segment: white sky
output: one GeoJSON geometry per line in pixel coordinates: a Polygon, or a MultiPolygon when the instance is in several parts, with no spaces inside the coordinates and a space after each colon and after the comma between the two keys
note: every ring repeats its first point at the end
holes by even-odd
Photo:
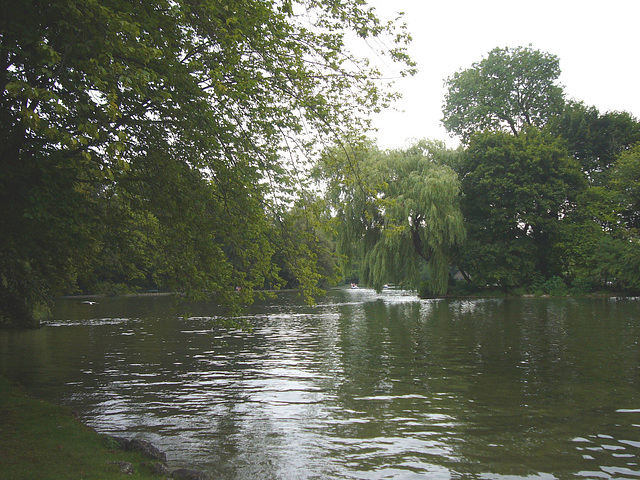
{"type": "Polygon", "coordinates": [[[405,12],[404,19],[413,38],[409,53],[418,64],[419,72],[414,76],[396,81],[395,88],[404,96],[394,107],[402,112],[386,111],[375,117],[374,124],[379,130],[377,137],[380,148],[403,148],[413,139],[425,138],[443,140],[452,148],[458,144],[457,139],[452,139],[440,124],[442,103],[444,99],[444,80],[460,69],[465,69],[488,55],[493,48],[527,46],[559,56],[562,73],[559,82],[564,86],[567,97],[582,101],[589,106],[595,106],[602,113],[615,110],[628,112],[640,119],[640,0],[369,0],[382,19],[394,19],[397,12],[405,12]]]}

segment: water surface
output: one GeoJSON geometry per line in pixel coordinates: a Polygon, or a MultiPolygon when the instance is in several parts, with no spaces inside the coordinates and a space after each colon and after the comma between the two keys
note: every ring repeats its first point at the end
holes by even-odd
{"type": "Polygon", "coordinates": [[[245,319],[254,327],[249,331],[218,328],[220,311],[208,304],[192,305],[184,318],[167,297],[99,299],[97,305],[86,305],[76,298],[57,302],[54,321],[36,332],[0,332],[0,373],[24,383],[35,395],[73,407],[83,421],[105,433],[147,439],[167,452],[171,466],[189,466],[207,470],[214,479],[489,479],[640,479],[640,299],[583,299],[421,300],[400,290],[376,294],[373,290],[333,290],[315,306],[302,305],[291,293],[253,307],[245,319]]]}

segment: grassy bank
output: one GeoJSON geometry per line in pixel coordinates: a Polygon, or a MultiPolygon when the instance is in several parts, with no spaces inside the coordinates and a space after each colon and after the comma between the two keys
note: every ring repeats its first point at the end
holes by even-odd
{"type": "Polygon", "coordinates": [[[158,479],[142,463],[150,460],[146,457],[136,452],[125,452],[116,448],[110,448],[105,437],[79,422],[68,409],[33,398],[4,378],[0,376],[0,477],[4,480],[52,480],[151,479],[158,479]],[[126,475],[120,472],[120,466],[114,462],[128,462],[134,465],[134,474],[126,475]]]}

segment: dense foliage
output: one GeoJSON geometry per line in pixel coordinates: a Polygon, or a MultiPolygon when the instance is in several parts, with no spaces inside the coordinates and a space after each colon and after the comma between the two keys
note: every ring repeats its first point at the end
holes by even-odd
{"type": "Polygon", "coordinates": [[[403,47],[410,39],[403,26],[382,23],[362,1],[290,0],[125,2],[121,0],[26,1],[5,9],[0,24],[1,97],[0,120],[0,323],[36,324],[47,315],[50,295],[75,292],[112,293],[161,289],[210,296],[229,306],[250,302],[257,290],[297,286],[309,300],[325,284],[347,276],[379,289],[388,282],[419,289],[430,295],[498,287],[507,291],[586,292],[604,288],[628,291],[640,290],[640,122],[627,112],[606,112],[563,98],[558,57],[531,48],[495,49],[486,58],[447,79],[443,124],[463,141],[455,152],[436,142],[421,141],[403,150],[382,151],[364,138],[369,126],[367,116],[396,97],[379,82],[377,69],[347,52],[347,39],[387,36],[394,47],[384,53],[399,64],[399,75],[414,72],[403,47]],[[314,171],[320,190],[310,190],[306,171],[314,154],[319,154],[314,171]]]}
{"type": "Polygon", "coordinates": [[[464,169],[461,173],[464,193],[463,207],[469,239],[460,262],[460,267],[470,272],[476,281],[489,285],[518,286],[530,283],[537,274],[549,279],[566,271],[564,253],[561,247],[570,239],[565,224],[571,221],[573,212],[577,207],[577,199],[587,186],[577,161],[568,155],[561,139],[530,129],[517,137],[501,132],[474,135],[465,154],[464,169]]]}
{"type": "Polygon", "coordinates": [[[549,130],[565,139],[570,154],[579,161],[581,166],[591,183],[605,185],[608,180],[608,173],[611,167],[616,164],[618,156],[632,145],[640,141],[640,130],[637,120],[627,112],[609,112],[602,114],[594,107],[587,107],[581,103],[570,101],[565,106],[562,114],[555,117],[550,121],[549,130]]]}
{"type": "Polygon", "coordinates": [[[453,75],[446,83],[448,90],[443,108],[445,128],[462,139],[462,146],[455,151],[424,141],[401,151],[380,152],[371,144],[356,151],[327,150],[320,164],[329,185],[328,194],[337,219],[340,250],[354,266],[349,275],[377,288],[388,282],[420,289],[422,294],[467,293],[498,289],[504,292],[566,294],[598,291],[636,292],[640,291],[640,122],[627,112],[601,112],[576,101],[565,101],[562,87],[557,83],[560,73],[558,57],[530,48],[494,49],[488,57],[453,75]]]}
{"type": "Polygon", "coordinates": [[[313,249],[298,248],[299,255],[280,255],[283,265],[275,264],[275,254],[290,244],[282,230],[292,197],[299,162],[317,143],[342,132],[367,130],[367,115],[388,103],[394,95],[373,79],[381,77],[375,68],[346,51],[345,38],[389,37],[390,50],[382,53],[397,61],[402,73],[410,73],[412,65],[403,48],[409,38],[402,26],[382,23],[362,1],[287,0],[171,1],[76,0],[58,1],[27,0],[5,6],[0,24],[0,60],[3,72],[0,87],[0,322],[35,323],[46,314],[49,295],[77,291],[118,290],[122,285],[213,293],[226,302],[249,301],[253,289],[283,284],[277,270],[287,268],[293,282],[312,289],[323,274],[317,270],[313,249]]]}
{"type": "Polygon", "coordinates": [[[635,223],[638,213],[635,171],[639,160],[640,122],[627,112],[609,112],[602,114],[595,108],[573,101],[563,102],[561,89],[556,83],[560,70],[556,56],[526,48],[492,50],[488,58],[449,79],[444,123],[450,132],[460,135],[467,146],[457,169],[461,179],[463,196],[462,204],[469,241],[461,250],[457,263],[476,289],[496,286],[508,291],[561,294],[570,291],[585,293],[596,290],[637,291],[639,284],[640,242],[635,223]],[[469,102],[460,96],[462,85],[473,100],[469,102]]]}
{"type": "Polygon", "coordinates": [[[473,133],[487,129],[494,131],[506,129],[516,136],[525,128],[531,126],[542,127],[556,114],[562,110],[563,102],[562,89],[557,83],[560,73],[559,60],[556,56],[527,47],[496,49],[489,53],[488,57],[474,64],[471,68],[457,72],[446,81],[447,91],[443,108],[443,124],[449,131],[461,136],[463,140],[468,140],[473,133]]]}
{"type": "Polygon", "coordinates": [[[465,235],[459,203],[460,186],[456,173],[445,162],[449,154],[441,143],[422,142],[407,150],[382,152],[369,143],[346,150],[338,147],[324,151],[317,174],[327,182],[328,198],[334,210],[337,227],[339,252],[352,261],[356,260],[360,280],[380,290],[385,283],[392,282],[411,288],[418,288],[425,276],[429,278],[429,292],[442,295],[447,289],[449,268],[453,249],[462,243],[465,235]]]}

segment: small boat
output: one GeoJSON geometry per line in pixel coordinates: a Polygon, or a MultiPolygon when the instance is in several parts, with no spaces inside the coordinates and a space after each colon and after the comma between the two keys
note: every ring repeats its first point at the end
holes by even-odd
{"type": "Polygon", "coordinates": [[[351,285],[351,289],[359,289],[358,285],[352,282],[351,285]]]}

